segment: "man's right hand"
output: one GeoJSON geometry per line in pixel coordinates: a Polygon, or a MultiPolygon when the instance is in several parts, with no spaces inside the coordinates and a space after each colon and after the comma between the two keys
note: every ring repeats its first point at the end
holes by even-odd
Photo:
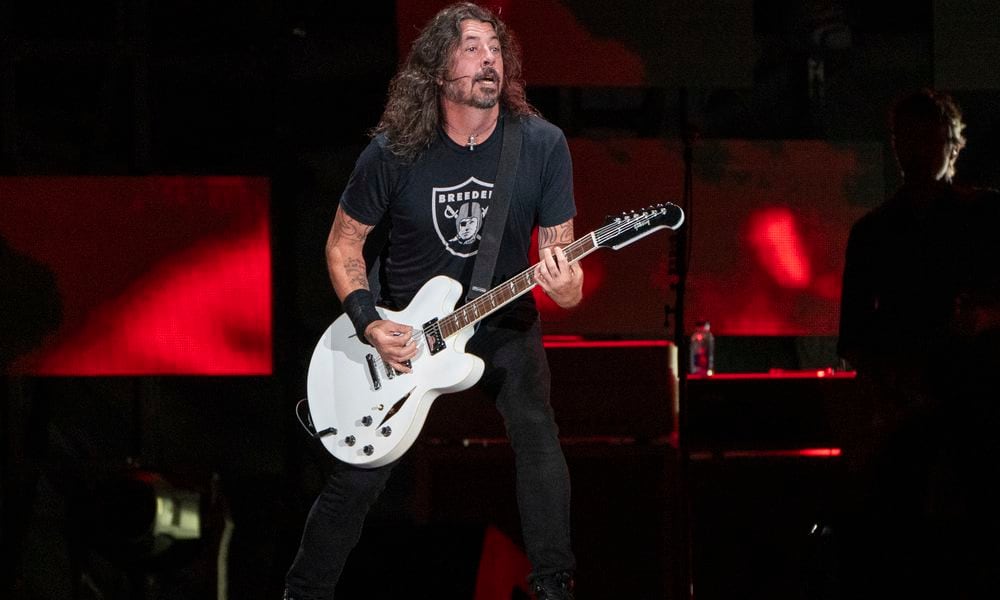
{"type": "Polygon", "coordinates": [[[417,356],[418,350],[412,327],[388,320],[376,320],[369,324],[365,330],[365,337],[376,350],[385,362],[399,372],[411,372],[411,368],[404,363],[417,356]]]}

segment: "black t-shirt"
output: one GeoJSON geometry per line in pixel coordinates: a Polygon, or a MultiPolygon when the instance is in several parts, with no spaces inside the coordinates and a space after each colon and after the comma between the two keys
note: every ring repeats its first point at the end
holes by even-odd
{"type": "MultiPolygon", "coordinates": [[[[376,136],[362,153],[340,201],[344,211],[353,218],[368,225],[376,225],[388,214],[391,226],[381,303],[400,309],[405,307],[424,283],[436,275],[447,275],[468,287],[483,225],[489,214],[505,122],[511,116],[502,116],[493,134],[473,150],[456,144],[440,130],[437,139],[414,162],[407,163],[389,151],[384,135],[376,136]]],[[[494,286],[529,268],[529,249],[533,226],[553,227],[575,217],[571,160],[565,138],[560,129],[538,117],[522,118],[523,139],[513,193],[493,279],[494,286]]]]}
{"type": "Polygon", "coordinates": [[[930,189],[904,185],[893,197],[858,221],[852,229],[848,244],[843,284],[839,349],[860,370],[906,367],[920,371],[940,362],[944,344],[961,333],[962,312],[974,304],[988,304],[1000,299],[1000,246],[995,230],[1000,217],[1000,195],[991,191],[965,189],[943,184],[930,189]]]}

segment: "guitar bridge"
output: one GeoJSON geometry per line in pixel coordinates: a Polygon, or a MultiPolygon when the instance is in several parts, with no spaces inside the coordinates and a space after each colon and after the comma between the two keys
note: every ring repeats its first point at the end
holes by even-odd
{"type": "MultiPolygon", "coordinates": [[[[405,372],[398,370],[391,366],[387,363],[383,363],[385,364],[385,371],[386,375],[390,380],[395,378],[397,376],[405,374],[405,372]]],[[[401,363],[408,368],[412,368],[412,363],[409,359],[401,363]]]]}
{"type": "Polygon", "coordinates": [[[442,336],[438,319],[434,318],[423,325],[423,329],[429,352],[433,355],[445,349],[446,345],[442,336]]]}

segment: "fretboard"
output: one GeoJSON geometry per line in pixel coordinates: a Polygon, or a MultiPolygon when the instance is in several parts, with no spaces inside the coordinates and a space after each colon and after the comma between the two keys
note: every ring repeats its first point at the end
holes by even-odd
{"type": "MultiPolygon", "coordinates": [[[[472,325],[494,313],[537,285],[534,276],[536,265],[524,271],[480,296],[439,320],[439,325],[442,337],[446,339],[464,328],[472,325]]],[[[575,262],[599,248],[595,235],[593,232],[562,248],[568,262],[575,262]]]]}

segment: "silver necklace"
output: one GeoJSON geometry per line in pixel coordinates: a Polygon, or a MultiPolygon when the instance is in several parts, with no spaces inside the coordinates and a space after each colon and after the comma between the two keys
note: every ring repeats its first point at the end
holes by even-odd
{"type": "MultiPolygon", "coordinates": [[[[479,142],[477,142],[477,137],[482,133],[488,131],[497,123],[498,119],[497,118],[480,132],[475,132],[468,134],[466,146],[470,151],[474,151],[479,142]]],[[[454,131],[454,129],[449,123],[445,122],[446,127],[454,131]]]]}

